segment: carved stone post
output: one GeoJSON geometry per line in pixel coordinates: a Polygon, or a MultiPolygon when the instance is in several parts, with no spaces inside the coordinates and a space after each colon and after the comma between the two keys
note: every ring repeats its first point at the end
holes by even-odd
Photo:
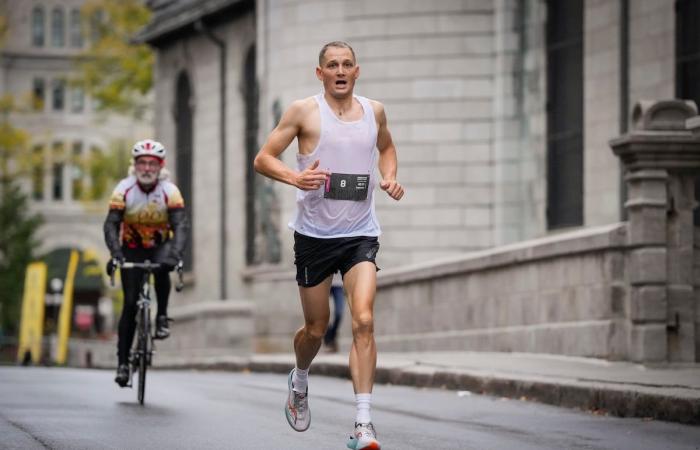
{"type": "Polygon", "coordinates": [[[696,305],[693,274],[694,256],[694,233],[692,212],[695,205],[693,179],[700,171],[700,139],[686,128],[686,120],[698,114],[694,103],[677,100],[652,102],[641,101],[633,109],[634,129],[630,133],[612,140],[610,144],[615,154],[621,158],[627,173],[628,197],[626,204],[629,220],[629,254],[630,300],[627,316],[629,321],[628,340],[628,355],[631,360],[643,362],[658,361],[696,361],[696,305]]]}

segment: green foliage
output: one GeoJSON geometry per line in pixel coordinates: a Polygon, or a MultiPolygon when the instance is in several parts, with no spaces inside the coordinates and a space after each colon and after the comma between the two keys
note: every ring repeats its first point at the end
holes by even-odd
{"type": "Polygon", "coordinates": [[[38,244],[35,234],[41,224],[41,217],[28,213],[28,202],[26,197],[20,190],[15,181],[5,180],[0,185],[0,293],[0,326],[4,335],[16,334],[20,316],[24,277],[27,265],[34,259],[34,250],[38,244]]]}
{"type": "Polygon", "coordinates": [[[4,334],[12,334],[16,333],[20,315],[24,276],[27,264],[33,260],[33,252],[38,244],[34,235],[41,223],[41,217],[30,213],[27,199],[21,190],[17,180],[30,169],[33,163],[30,153],[26,151],[28,136],[25,132],[13,127],[9,120],[9,114],[13,107],[13,100],[7,96],[0,99],[0,112],[1,116],[0,127],[0,326],[4,334]]]}
{"type": "Polygon", "coordinates": [[[104,200],[111,192],[117,181],[127,176],[130,163],[129,145],[123,140],[116,140],[110,145],[109,149],[103,150],[94,148],[89,152],[89,156],[81,161],[75,164],[88,174],[91,181],[88,189],[83,190],[80,200],[93,201],[104,200]]]}
{"type": "Polygon", "coordinates": [[[153,82],[152,77],[154,61],[154,52],[145,44],[135,44],[130,41],[136,33],[150,21],[150,11],[140,0],[89,0],[82,9],[89,45],[88,49],[80,55],[77,62],[78,76],[71,82],[85,87],[86,91],[96,100],[100,111],[112,111],[141,118],[150,106],[145,95],[150,92],[153,82]]]}

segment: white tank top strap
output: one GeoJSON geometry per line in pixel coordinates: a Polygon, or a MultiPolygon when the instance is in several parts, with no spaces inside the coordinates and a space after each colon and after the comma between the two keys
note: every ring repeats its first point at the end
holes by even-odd
{"type": "Polygon", "coordinates": [[[363,97],[355,96],[363,109],[363,117],[355,121],[341,121],[333,112],[321,93],[313,97],[319,105],[320,123],[319,142],[315,150],[309,155],[297,155],[298,170],[303,170],[315,160],[319,160],[321,167],[333,173],[364,177],[368,182],[366,199],[345,200],[324,196],[324,189],[309,191],[297,190],[297,212],[295,217],[289,224],[290,228],[304,235],[323,238],[358,236],[379,236],[381,232],[376,216],[374,205],[374,189],[377,183],[375,177],[378,155],[376,148],[377,130],[374,114],[369,100],[363,97]]]}

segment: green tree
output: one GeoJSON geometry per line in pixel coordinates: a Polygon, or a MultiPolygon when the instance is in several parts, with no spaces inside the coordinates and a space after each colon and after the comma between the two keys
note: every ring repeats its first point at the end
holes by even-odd
{"type": "Polygon", "coordinates": [[[41,223],[41,218],[37,215],[29,212],[27,196],[22,192],[18,181],[30,173],[32,165],[38,163],[30,158],[34,157],[26,150],[28,139],[27,133],[12,126],[9,117],[14,105],[12,98],[7,96],[0,98],[0,324],[3,334],[16,334],[20,315],[24,276],[26,267],[34,258],[34,251],[38,244],[35,234],[41,223]]]}
{"type": "Polygon", "coordinates": [[[97,100],[98,110],[117,112],[141,119],[150,106],[147,94],[151,91],[154,56],[152,49],[147,44],[134,44],[132,40],[135,34],[149,22],[151,12],[140,0],[90,0],[83,6],[82,13],[85,25],[84,32],[89,43],[88,48],[77,59],[77,76],[71,81],[84,87],[87,93],[97,100]]]}
{"type": "MultiPolygon", "coordinates": [[[[82,190],[79,200],[91,202],[103,200],[110,194],[112,189],[118,181],[127,176],[131,161],[129,149],[131,144],[122,139],[118,139],[111,142],[107,149],[103,149],[91,148],[88,157],[84,158],[80,161],[74,161],[73,164],[86,174],[91,181],[88,189],[82,190]]],[[[97,206],[103,211],[104,205],[101,204],[97,206]]]]}

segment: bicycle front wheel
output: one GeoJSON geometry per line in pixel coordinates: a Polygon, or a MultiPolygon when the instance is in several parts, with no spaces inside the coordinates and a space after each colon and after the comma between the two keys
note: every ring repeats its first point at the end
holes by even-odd
{"type": "Polygon", "coordinates": [[[148,351],[150,317],[150,310],[147,308],[142,308],[142,319],[140,325],[138,347],[137,351],[140,355],[138,367],[138,377],[139,381],[138,386],[138,400],[141,405],[144,405],[145,393],[146,377],[148,358],[148,351]]]}

